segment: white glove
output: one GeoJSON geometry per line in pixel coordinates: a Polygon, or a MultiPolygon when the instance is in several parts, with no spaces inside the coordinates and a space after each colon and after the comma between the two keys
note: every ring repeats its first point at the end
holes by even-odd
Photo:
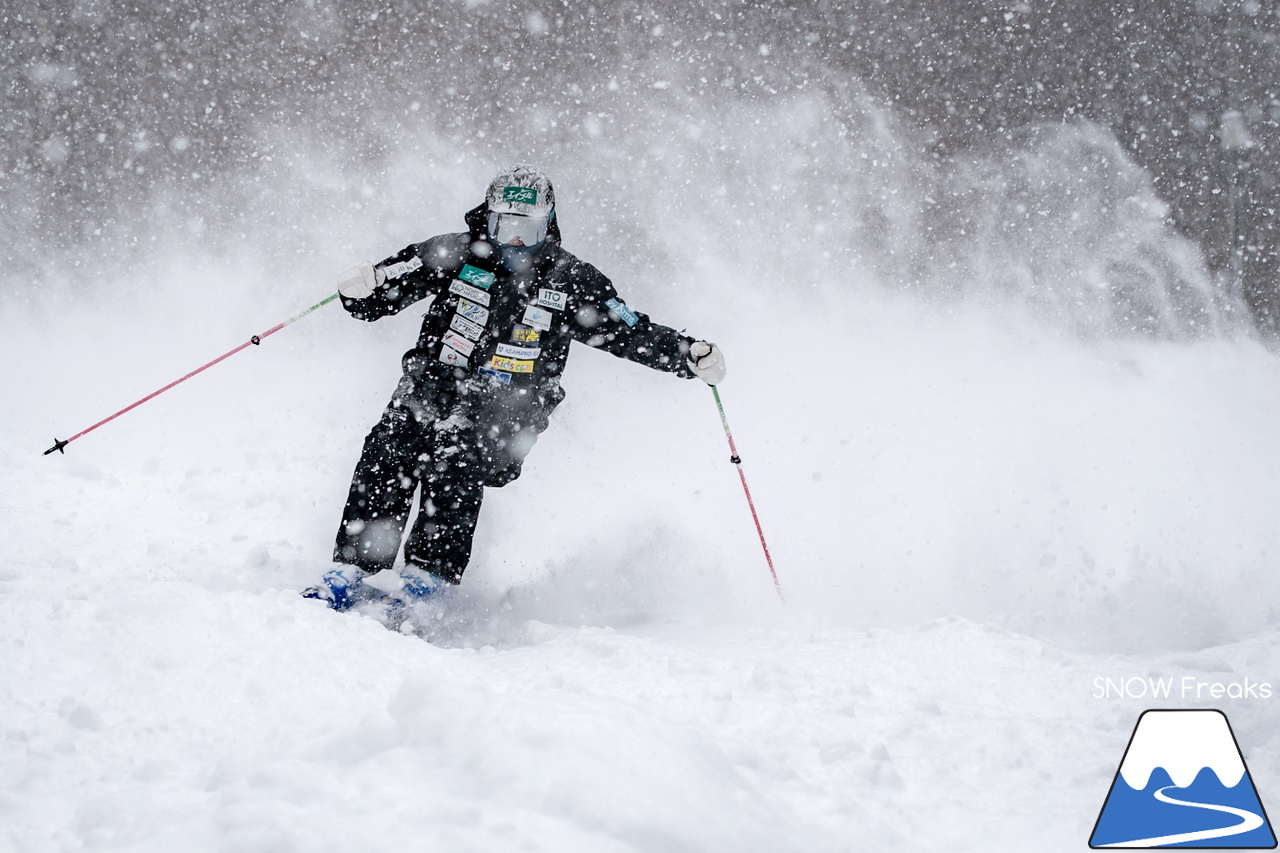
{"type": "Polygon", "coordinates": [[[364,299],[371,295],[385,280],[385,274],[380,268],[376,268],[370,263],[366,261],[357,264],[340,273],[338,280],[338,289],[340,294],[349,299],[364,299]]]}
{"type": "Polygon", "coordinates": [[[697,341],[690,345],[687,364],[697,377],[703,380],[706,384],[714,386],[719,384],[724,380],[726,373],[725,361],[721,349],[712,343],[704,341],[697,341]]]}

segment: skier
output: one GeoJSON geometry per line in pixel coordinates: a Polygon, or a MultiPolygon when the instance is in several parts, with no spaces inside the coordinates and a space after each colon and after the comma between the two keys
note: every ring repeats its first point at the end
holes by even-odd
{"type": "Polygon", "coordinates": [[[716,385],[726,376],[721,349],[656,323],[626,305],[605,276],[561,247],[553,187],[541,170],[520,164],[500,173],[489,186],[483,204],[465,213],[466,232],[440,235],[411,246],[379,264],[359,263],[338,276],[342,306],[357,319],[373,321],[432,297],[416,346],[403,356],[403,374],[387,408],[366,440],[352,482],[332,559],[339,565],[303,593],[341,611],[367,599],[401,607],[460,580],[467,566],[484,487],[501,487],[518,478],[523,461],[564,395],[559,382],[573,340],[658,370],[716,385]],[[404,544],[405,569],[398,574],[392,569],[418,488],[418,516],[404,544]]]}

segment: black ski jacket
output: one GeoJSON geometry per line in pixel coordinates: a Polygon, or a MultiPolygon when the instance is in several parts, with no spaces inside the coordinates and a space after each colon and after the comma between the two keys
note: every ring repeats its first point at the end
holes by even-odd
{"type": "Polygon", "coordinates": [[[488,380],[497,396],[532,396],[550,412],[565,396],[558,383],[573,339],[635,362],[685,378],[694,378],[687,364],[687,352],[694,339],[651,321],[646,315],[632,310],[619,298],[609,279],[592,266],[561,248],[559,231],[553,218],[547,239],[527,267],[515,273],[504,266],[486,231],[487,204],[466,213],[467,232],[440,235],[410,246],[377,265],[387,278],[368,298],[341,298],[345,309],[354,317],[369,321],[393,314],[432,296],[416,346],[403,356],[404,373],[421,389],[454,384],[445,380],[488,380]]]}

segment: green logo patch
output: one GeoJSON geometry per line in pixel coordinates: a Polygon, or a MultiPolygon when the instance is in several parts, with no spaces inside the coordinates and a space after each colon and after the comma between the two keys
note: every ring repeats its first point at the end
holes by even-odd
{"type": "Polygon", "coordinates": [[[532,205],[537,205],[537,190],[533,188],[529,188],[512,186],[504,187],[503,194],[503,201],[508,202],[517,202],[532,205]]]}
{"type": "Polygon", "coordinates": [[[463,267],[457,278],[463,281],[486,290],[495,282],[496,278],[494,273],[484,271],[468,264],[463,267]]]}

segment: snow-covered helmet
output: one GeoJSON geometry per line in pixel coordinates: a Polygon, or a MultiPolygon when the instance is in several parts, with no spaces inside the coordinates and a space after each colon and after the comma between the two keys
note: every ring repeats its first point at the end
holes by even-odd
{"type": "Polygon", "coordinates": [[[516,165],[501,172],[491,183],[486,193],[489,234],[500,244],[507,244],[518,238],[524,246],[538,245],[546,239],[547,227],[554,214],[555,202],[553,185],[543,172],[535,167],[524,165],[516,165]]]}
{"type": "Polygon", "coordinates": [[[529,216],[549,217],[555,205],[554,191],[551,182],[539,168],[526,165],[516,165],[504,170],[495,177],[487,190],[486,199],[490,213],[513,213],[529,216]]]}

